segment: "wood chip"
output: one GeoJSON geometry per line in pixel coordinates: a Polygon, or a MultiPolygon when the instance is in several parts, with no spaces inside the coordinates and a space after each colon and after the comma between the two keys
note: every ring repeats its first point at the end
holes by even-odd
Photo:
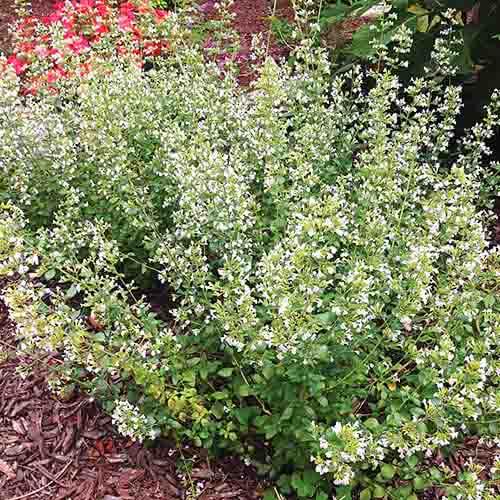
{"type": "Polygon", "coordinates": [[[0,472],[7,476],[8,479],[11,480],[16,478],[16,474],[11,466],[6,462],[0,459],[0,472]]]}

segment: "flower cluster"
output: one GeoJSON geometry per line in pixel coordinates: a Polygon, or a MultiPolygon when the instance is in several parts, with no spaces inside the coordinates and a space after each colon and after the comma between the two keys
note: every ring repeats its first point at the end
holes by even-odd
{"type": "Polygon", "coordinates": [[[134,441],[142,442],[145,438],[154,439],[158,434],[152,427],[150,420],[145,415],[141,414],[138,408],[133,405],[128,401],[118,401],[116,404],[112,414],[112,422],[116,425],[119,432],[123,435],[129,437],[134,441]]]}
{"type": "Polygon", "coordinates": [[[58,82],[77,75],[87,75],[96,65],[97,60],[102,60],[114,53],[133,58],[141,66],[146,58],[163,54],[169,49],[167,20],[170,12],[152,7],[149,0],[128,1],[120,4],[118,8],[112,5],[106,0],[67,0],[54,3],[54,12],[40,19],[32,16],[23,17],[17,24],[14,31],[15,43],[12,53],[6,62],[13,67],[17,75],[22,75],[25,93],[36,94],[41,88],[55,90],[58,82]]]}
{"type": "Polygon", "coordinates": [[[337,423],[327,431],[321,432],[317,426],[313,426],[313,435],[319,434],[318,443],[318,453],[310,459],[315,463],[316,471],[322,474],[332,474],[334,483],[338,485],[349,485],[354,477],[354,471],[353,467],[357,464],[365,464],[372,462],[376,464],[383,460],[385,456],[385,450],[380,444],[376,442],[371,434],[365,430],[360,428],[360,424],[356,422],[352,424],[337,423]]]}

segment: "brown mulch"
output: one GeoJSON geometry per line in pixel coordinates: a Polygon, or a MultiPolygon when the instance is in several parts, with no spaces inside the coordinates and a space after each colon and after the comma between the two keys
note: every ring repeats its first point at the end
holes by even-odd
{"type": "MultiPolygon", "coordinates": [[[[258,75],[257,67],[259,62],[253,61],[252,46],[252,40],[255,35],[260,34],[266,47],[266,53],[277,61],[282,60],[290,53],[291,47],[280,43],[271,32],[271,17],[274,16],[290,22],[294,22],[294,13],[291,0],[276,0],[276,6],[274,0],[236,0],[230,8],[233,15],[232,27],[237,34],[239,49],[236,54],[221,54],[217,60],[223,65],[226,57],[238,63],[239,71],[238,81],[244,87],[248,86],[258,75]]],[[[215,19],[219,16],[216,0],[200,0],[200,10],[203,14],[204,19],[215,19]]]]}
{"type": "MultiPolygon", "coordinates": [[[[15,0],[0,0],[0,53],[8,54],[11,44],[11,36],[9,32],[9,27],[16,19],[15,0]]],[[[36,17],[41,17],[51,13],[53,6],[53,0],[31,0],[31,7],[32,15],[36,17]]]]}
{"type": "Polygon", "coordinates": [[[195,488],[199,500],[214,500],[231,499],[252,500],[261,495],[262,489],[257,480],[254,470],[243,465],[239,460],[229,458],[210,463],[201,451],[188,448],[179,449],[166,442],[158,442],[154,447],[149,448],[117,435],[111,424],[111,419],[85,394],[74,395],[69,401],[58,400],[48,389],[45,374],[38,370],[24,379],[16,370],[21,361],[15,354],[14,325],[10,320],[5,305],[0,302],[0,500],[42,499],[59,500],[169,500],[189,498],[189,492],[195,488]],[[191,470],[188,474],[182,473],[182,463],[189,463],[191,470]]]}

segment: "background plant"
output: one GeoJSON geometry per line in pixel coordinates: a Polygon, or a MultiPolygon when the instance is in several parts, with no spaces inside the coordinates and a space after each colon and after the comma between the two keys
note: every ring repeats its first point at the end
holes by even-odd
{"type": "Polygon", "coordinates": [[[118,6],[103,0],[73,1],[57,2],[52,13],[40,19],[26,14],[18,22],[14,29],[14,47],[6,62],[23,78],[23,93],[35,94],[42,89],[55,91],[60,83],[76,74],[80,76],[88,74],[95,66],[102,65],[113,53],[132,58],[141,66],[149,57],[164,54],[170,47],[169,41],[170,33],[168,20],[169,12],[152,6],[149,1],[131,2],[123,2],[118,6]]]}
{"type": "MultiPolygon", "coordinates": [[[[254,461],[262,472],[281,475],[280,489],[320,500],[334,489],[340,499],[358,490],[363,497],[409,498],[428,484],[440,484],[451,498],[494,499],[493,483],[481,481],[473,463],[464,477],[426,466],[425,458],[473,433],[492,443],[498,442],[500,305],[498,300],[500,252],[487,248],[488,217],[477,206],[485,145],[498,123],[499,97],[496,93],[485,119],[465,137],[459,151],[450,151],[455,120],[460,108],[460,88],[441,86],[433,74],[404,86],[390,68],[395,59],[365,77],[358,67],[332,80],[327,55],[304,42],[296,52],[294,70],[267,61],[252,93],[242,91],[230,73],[221,78],[221,69],[193,47],[179,48],[146,74],[121,58],[112,59],[112,70],[70,80],[59,96],[24,99],[18,94],[22,83],[11,68],[0,77],[0,190],[2,205],[0,233],[1,274],[12,278],[5,296],[17,324],[20,348],[25,354],[42,348],[61,354],[51,384],[55,392],[75,383],[101,400],[122,433],[143,441],[164,434],[215,450],[234,450],[254,461]],[[144,291],[153,286],[160,290],[162,314],[154,314],[144,291]]],[[[388,58],[380,45],[378,59],[388,58]]]]}

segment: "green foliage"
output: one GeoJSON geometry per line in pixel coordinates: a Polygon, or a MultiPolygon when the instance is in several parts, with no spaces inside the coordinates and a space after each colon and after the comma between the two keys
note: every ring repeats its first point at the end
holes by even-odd
{"type": "Polygon", "coordinates": [[[465,139],[458,151],[449,150],[460,102],[460,89],[441,86],[436,78],[418,79],[404,87],[389,67],[364,77],[358,67],[334,79],[325,53],[304,44],[296,51],[293,71],[267,60],[253,92],[242,91],[230,73],[225,78],[194,49],[180,49],[146,74],[117,60],[112,72],[91,74],[57,97],[22,98],[13,72],[0,76],[0,161],[3,208],[0,213],[0,274],[14,278],[4,296],[17,323],[20,351],[53,350],[61,355],[51,385],[56,392],[75,382],[103,402],[121,433],[139,441],[166,435],[217,451],[235,450],[272,477],[289,471],[281,486],[301,498],[323,499],[334,490],[337,498],[411,498],[428,483],[450,486],[449,498],[494,497],[473,466],[458,482],[441,470],[427,471],[423,457],[456,442],[469,432],[493,440],[497,430],[489,426],[499,408],[500,252],[487,250],[487,216],[477,209],[485,141],[498,124],[499,96],[495,95],[486,118],[465,139]],[[158,288],[161,314],[156,314],[143,292],[154,285],[158,288]]]}
{"type": "Polygon", "coordinates": [[[372,18],[372,22],[363,26],[348,35],[346,42],[352,34],[352,41],[340,50],[336,57],[348,62],[354,60],[369,61],[374,52],[373,40],[388,42],[397,28],[403,24],[411,29],[413,45],[409,58],[409,66],[402,74],[414,76],[423,74],[425,68],[432,64],[432,51],[445,30],[450,40],[455,40],[454,62],[457,66],[458,74],[464,76],[474,71],[476,66],[492,60],[500,47],[497,34],[500,14],[497,0],[480,1],[476,0],[449,0],[443,1],[425,0],[395,0],[384,5],[396,19],[388,25],[386,16],[381,15],[382,10],[374,11],[370,9],[379,4],[370,0],[362,0],[358,2],[348,2],[322,3],[320,14],[320,25],[322,30],[334,32],[337,27],[339,37],[346,36],[342,22],[349,22],[367,14],[372,18]]]}

